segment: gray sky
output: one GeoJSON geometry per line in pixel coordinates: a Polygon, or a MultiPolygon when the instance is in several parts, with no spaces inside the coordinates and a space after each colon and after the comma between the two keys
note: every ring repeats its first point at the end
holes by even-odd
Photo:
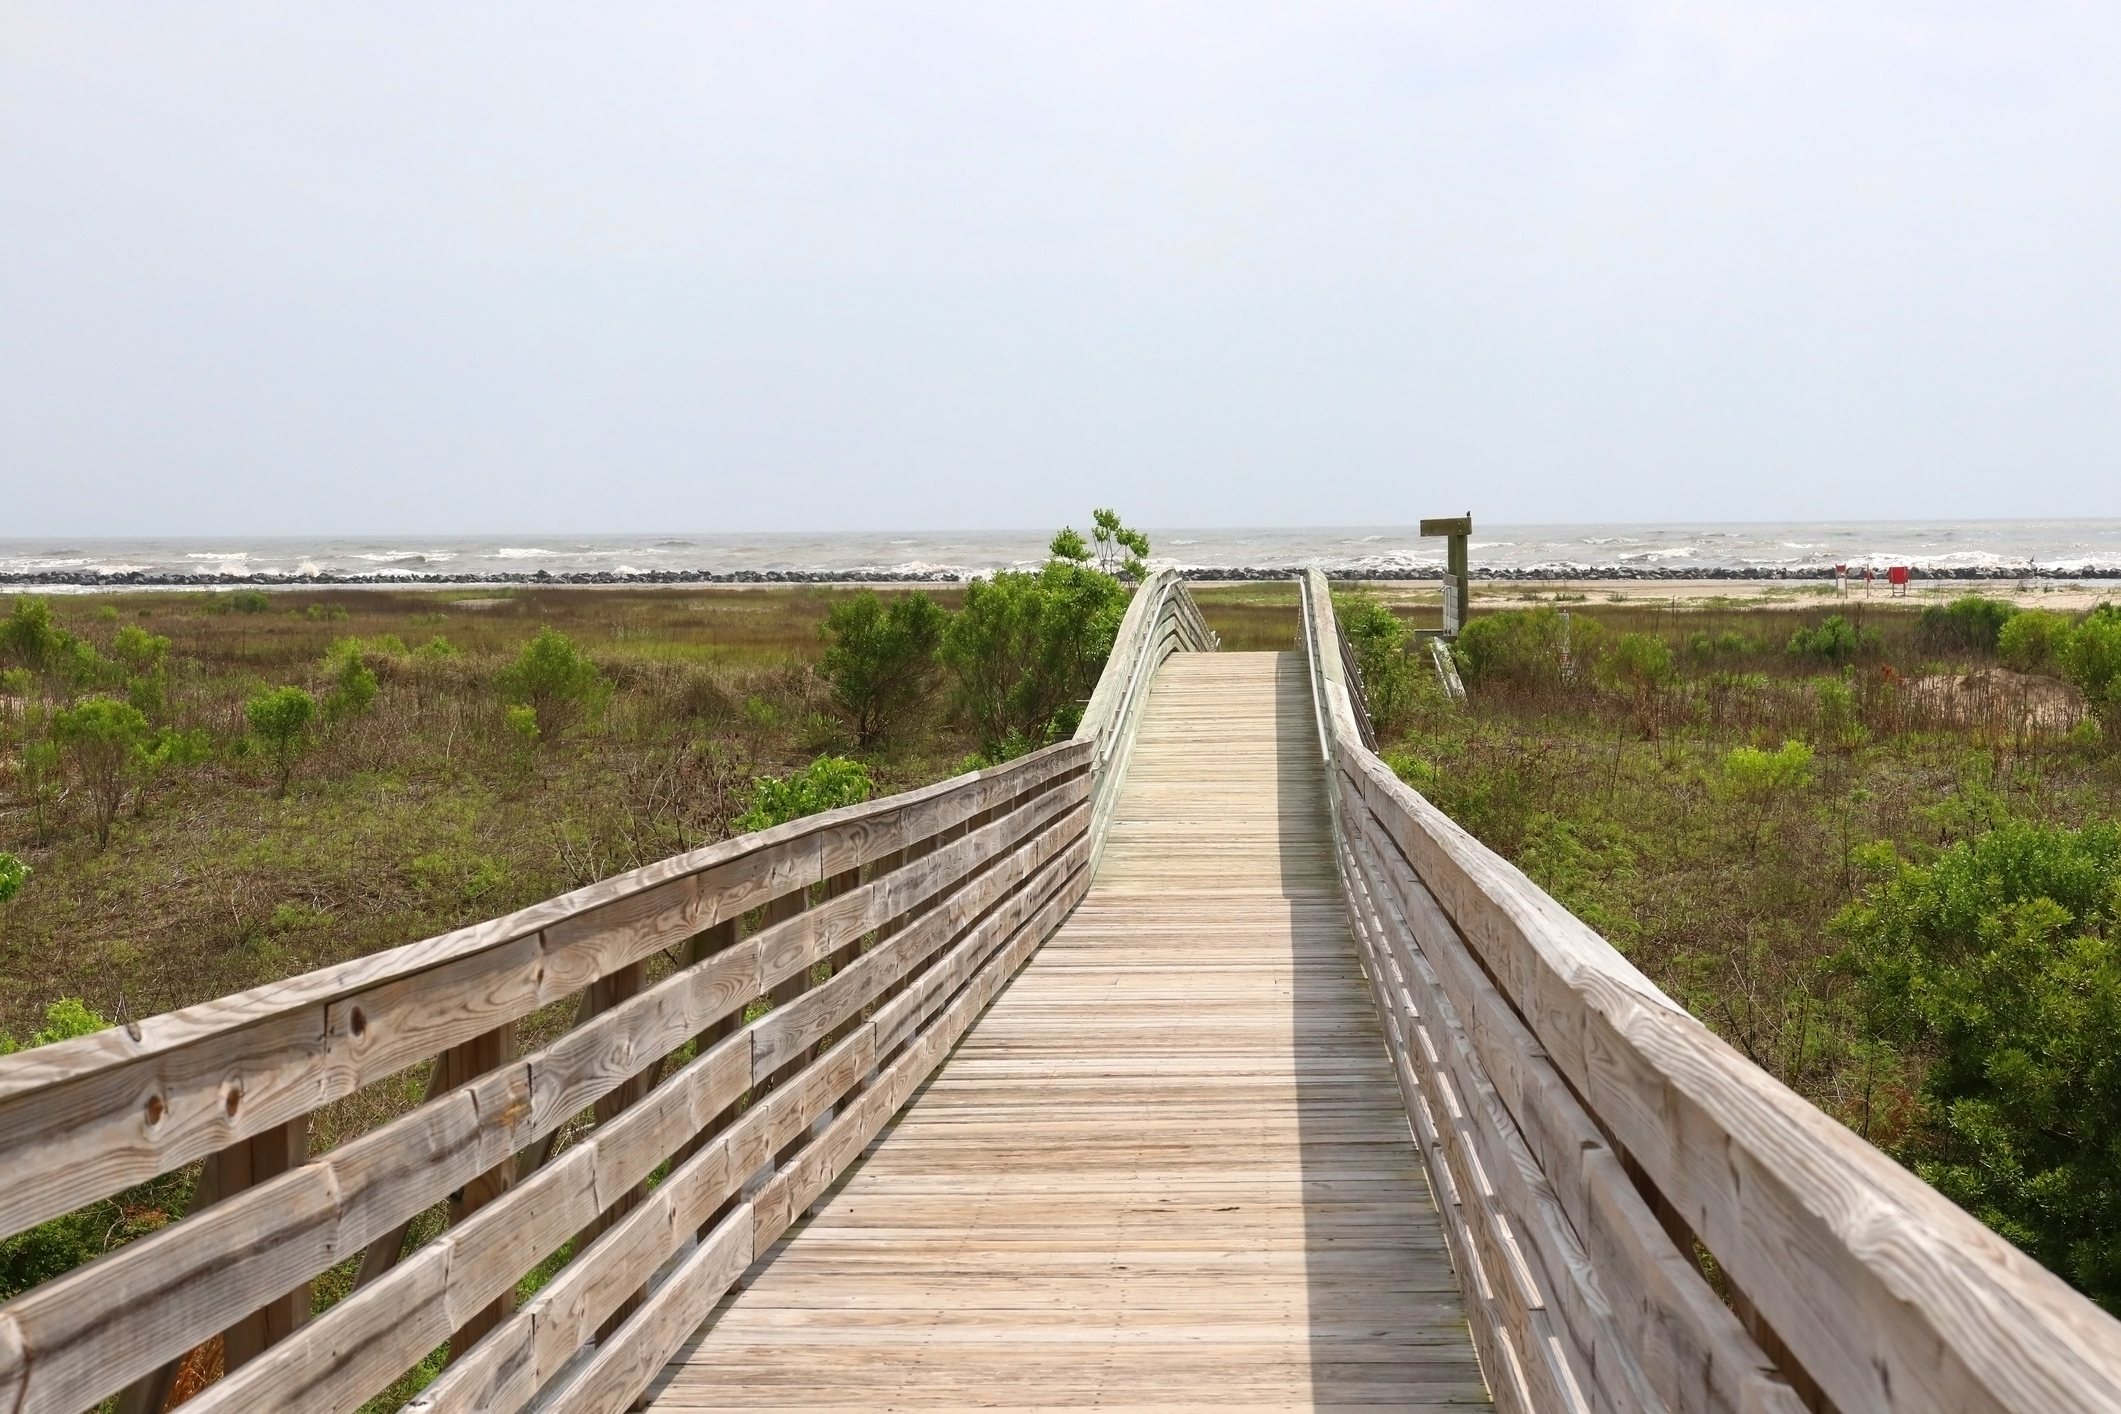
{"type": "Polygon", "coordinates": [[[1051,525],[1108,502],[1148,525],[1386,524],[1466,508],[1500,522],[2116,514],[2121,474],[2121,8],[2105,2],[1899,3],[1003,4],[0,3],[0,535],[930,528],[1051,525]]]}

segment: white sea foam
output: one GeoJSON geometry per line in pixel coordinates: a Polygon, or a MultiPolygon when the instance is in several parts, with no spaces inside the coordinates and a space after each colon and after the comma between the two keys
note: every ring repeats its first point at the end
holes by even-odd
{"type": "MultiPolygon", "coordinates": [[[[287,571],[303,575],[476,576],[530,571],[631,573],[645,565],[660,570],[821,574],[964,575],[1035,566],[1045,558],[1048,529],[998,532],[610,535],[351,538],[347,537],[0,541],[0,574],[140,573],[145,575],[220,574],[244,578],[287,571]]],[[[2058,573],[2121,569],[2121,520],[1867,524],[1520,526],[1489,524],[1471,546],[1475,571],[1596,572],[1603,569],[1821,571],[1837,563],[1860,566],[2058,573]]],[[[1151,529],[1152,565],[1292,572],[1306,566],[1378,574],[1433,571],[1444,560],[1444,541],[1420,536],[1416,527],[1371,527],[1306,529],[1151,529]]]]}

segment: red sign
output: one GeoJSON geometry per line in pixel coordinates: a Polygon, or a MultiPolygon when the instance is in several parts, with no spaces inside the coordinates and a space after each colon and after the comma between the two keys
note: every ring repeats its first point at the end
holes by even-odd
{"type": "Polygon", "coordinates": [[[1888,583],[1895,586],[1905,586],[1909,581],[1909,568],[1905,566],[1893,566],[1888,569],[1888,583]]]}

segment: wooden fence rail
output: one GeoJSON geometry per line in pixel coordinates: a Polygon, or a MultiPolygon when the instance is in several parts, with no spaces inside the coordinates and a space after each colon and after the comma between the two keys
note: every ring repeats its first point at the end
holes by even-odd
{"type": "Polygon", "coordinates": [[[719,1296],[852,1161],[1088,886],[1093,743],[1069,741],[1000,767],[691,852],[474,927],[93,1036],[0,1058],[0,1232],[11,1234],[189,1163],[206,1161],[188,1217],[0,1305],[0,1412],[74,1414],[117,1392],[128,1414],[162,1410],[180,1359],[219,1338],[225,1375],[186,1403],[189,1410],[352,1411],[446,1342],[451,1363],[415,1404],[423,1409],[624,1409],[719,1296]],[[311,1111],[428,1061],[425,1103],[319,1156],[305,1152],[311,1111]],[[575,1026],[530,1054],[516,1055],[515,1027],[536,1010],[577,996],[575,1026]],[[337,1263],[360,1257],[354,1293],[312,1316],[309,1284],[337,1263]],[[518,1281],[572,1244],[559,1273],[515,1310],[518,1281]],[[412,1220],[440,1206],[449,1220],[440,1237],[403,1251],[412,1220]],[[555,1152],[555,1139],[592,1116],[584,1137],[555,1152]]]}
{"type": "Polygon", "coordinates": [[[1512,1411],[1949,1411],[1953,1414],[2121,1410],[2121,1325],[1932,1189],[1738,1054],[1673,1003],[1594,932],[1400,781],[1362,740],[1325,578],[1305,577],[1303,621],[1347,900],[1415,1134],[1425,1152],[1497,1406],[1512,1411]],[[1712,1254],[1731,1296],[1720,1300],[1703,1275],[1702,1254],[1712,1254]]]}

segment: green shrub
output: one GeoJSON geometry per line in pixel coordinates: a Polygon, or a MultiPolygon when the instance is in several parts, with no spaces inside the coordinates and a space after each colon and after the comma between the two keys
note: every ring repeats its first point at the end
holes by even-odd
{"type": "Polygon", "coordinates": [[[1902,865],[1839,916],[1833,928],[1847,945],[1842,964],[1854,974],[1866,1031],[1915,1062],[1921,1075],[1922,1117],[1898,1151],[1925,1179],[2107,1309],[2121,1315],[2121,1049],[2113,1044],[2121,1026],[2121,830],[2110,822],[2081,829],[2013,822],[1953,847],[1928,866],[1902,865]]]}
{"type": "Polygon", "coordinates": [[[941,669],[935,657],[950,616],[923,592],[896,596],[887,605],[876,593],[865,591],[834,605],[819,630],[827,645],[821,659],[821,671],[832,686],[834,703],[846,714],[860,747],[870,748],[893,733],[929,698],[941,669]]]}
{"type": "Polygon", "coordinates": [[[79,778],[91,804],[99,846],[106,844],[125,789],[134,774],[136,757],[149,742],[149,726],[143,714],[128,703],[98,696],[52,715],[51,738],[79,778]]]}
{"type": "Polygon", "coordinates": [[[19,895],[34,871],[18,857],[10,853],[0,851],[0,903],[10,902],[19,895]]]}
{"type": "Polygon", "coordinates": [[[24,596],[15,600],[9,618],[0,624],[0,651],[20,665],[34,671],[49,671],[72,636],[54,626],[49,602],[41,598],[24,596]]]}
{"type": "Polygon", "coordinates": [[[2049,610],[2031,609],[2018,612],[2002,626],[1998,636],[1998,655],[2006,665],[2019,671],[2034,673],[2053,673],[2059,671],[2059,652],[2068,639],[2071,623],[2069,616],[2049,610]]]}
{"type": "Polygon", "coordinates": [[[1427,681],[1424,666],[1409,654],[1412,631],[1390,609],[1367,592],[1357,591],[1333,595],[1335,616],[1355,658],[1372,724],[1381,739],[1395,735],[1407,725],[1422,702],[1427,681]]]}
{"type": "Polygon", "coordinates": [[[825,811],[865,802],[875,789],[867,767],[859,762],[836,756],[824,756],[784,778],[761,777],[755,780],[751,808],[733,826],[740,833],[748,833],[825,811]]]}
{"type": "Polygon", "coordinates": [[[1751,824],[1746,836],[1748,851],[1758,850],[1762,829],[1770,813],[1810,784],[1814,752],[1810,746],[1800,741],[1787,741],[1774,752],[1750,747],[1737,747],[1723,760],[1721,788],[1726,797],[1751,808],[1751,824]]]}
{"type": "Polygon", "coordinates": [[[1764,645],[1757,640],[1737,631],[1726,630],[1713,635],[1705,631],[1698,631],[1689,635],[1686,649],[1688,656],[1703,664],[1730,661],[1764,651],[1764,645]]]}
{"type": "Polygon", "coordinates": [[[1527,687],[1561,680],[1565,656],[1572,662],[1596,662],[1603,632],[1595,621],[1579,616],[1571,620],[1550,606],[1511,610],[1475,617],[1460,631],[1454,646],[1461,671],[1469,682],[1527,687]]]}
{"type": "Polygon", "coordinates": [[[1668,645],[1658,636],[1642,633],[1625,633],[1618,636],[1597,663],[1598,680],[1609,686],[1646,694],[1669,686],[1675,675],[1673,659],[1668,645]]]}
{"type": "Polygon", "coordinates": [[[1516,861],[1526,874],[1572,913],[1624,952],[1638,939],[1641,930],[1631,894],[1637,879],[1637,856],[1631,842],[1619,827],[1601,822],[1573,822],[1542,812],[1529,819],[1516,861]]]}
{"type": "Polygon", "coordinates": [[[365,713],[371,708],[379,689],[378,677],[366,661],[367,645],[356,639],[342,639],[335,642],[327,653],[325,664],[332,683],[321,704],[325,719],[334,722],[365,713]]]}
{"type": "Polygon", "coordinates": [[[1867,628],[1859,630],[1840,615],[1831,615],[1814,629],[1798,629],[1789,640],[1785,651],[1791,657],[1807,657],[1837,664],[1849,661],[1862,654],[1874,654],[1882,647],[1882,637],[1876,629],[1867,628]]]}
{"type": "Polygon", "coordinates": [[[1726,788],[1736,797],[1748,800],[1772,799],[1801,789],[1810,782],[1813,753],[1809,746],[1799,741],[1786,741],[1781,748],[1773,752],[1751,747],[1737,747],[1728,754],[1723,764],[1723,777],[1726,788]]]}
{"type": "Polygon", "coordinates": [[[322,602],[308,605],[304,615],[312,621],[325,622],[345,621],[350,617],[348,612],[340,603],[322,602]]]}
{"type": "Polygon", "coordinates": [[[286,796],[294,763],[307,742],[310,727],[317,714],[317,703],[309,693],[294,685],[261,691],[246,704],[246,716],[252,732],[271,748],[275,759],[279,796],[286,796]]]}
{"type": "Polygon", "coordinates": [[[968,585],[962,610],[948,621],[937,655],[954,682],[954,711],[980,735],[983,750],[992,757],[1012,741],[1034,746],[1072,729],[1108,656],[1127,605],[1130,591],[1113,577],[1080,563],[1056,558],[1036,572],[1006,572],[968,585]]]}
{"type": "Polygon", "coordinates": [[[2082,692],[2090,709],[2110,739],[2121,726],[2121,607],[2104,603],[2073,628],[2057,653],[2064,676],[2082,692]]]}
{"type": "Polygon", "coordinates": [[[1915,637],[1918,648],[1931,651],[1989,654],[1996,652],[2001,631],[2019,611],[2012,604],[1968,594],[1941,606],[1925,606],[1919,614],[1915,637]]]}
{"type": "Polygon", "coordinates": [[[228,596],[227,604],[230,610],[237,613],[254,614],[268,612],[271,607],[271,598],[264,590],[253,588],[237,589],[228,596]]]}
{"type": "MultiPolygon", "coordinates": [[[[61,997],[46,1007],[44,1026],[32,1034],[25,1046],[34,1048],[97,1033],[110,1028],[111,1023],[89,1008],[81,998],[61,997]]],[[[4,1032],[0,1032],[0,1055],[11,1054],[26,1047],[4,1032]]]]}
{"type": "Polygon", "coordinates": [[[604,685],[600,672],[569,638],[546,626],[525,644],[516,660],[497,675],[496,683],[504,702],[528,705],[534,710],[541,740],[552,741],[583,715],[604,685]]]}
{"type": "Polygon", "coordinates": [[[129,675],[142,676],[160,673],[164,668],[170,644],[168,637],[155,635],[135,625],[128,625],[116,632],[112,647],[113,655],[129,675]]]}

